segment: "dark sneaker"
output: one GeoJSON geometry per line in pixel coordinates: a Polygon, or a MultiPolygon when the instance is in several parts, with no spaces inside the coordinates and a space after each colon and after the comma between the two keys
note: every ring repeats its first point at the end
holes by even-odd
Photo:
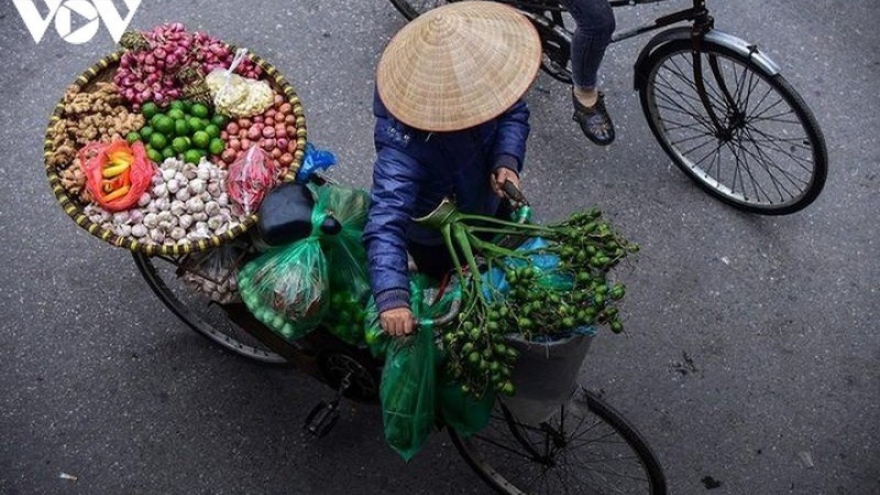
{"type": "Polygon", "coordinates": [[[604,101],[604,93],[599,92],[596,104],[591,107],[587,107],[580,103],[572,93],[574,109],[573,120],[579,124],[583,132],[588,139],[598,145],[605,146],[611,144],[615,138],[615,133],[612,121],[606,109],[604,101]]]}

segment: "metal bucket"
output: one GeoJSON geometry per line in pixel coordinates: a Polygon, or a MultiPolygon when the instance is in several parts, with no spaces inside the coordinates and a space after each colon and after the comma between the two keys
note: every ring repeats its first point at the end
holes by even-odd
{"type": "Polygon", "coordinates": [[[584,361],[591,345],[595,331],[590,332],[576,333],[569,337],[548,342],[534,342],[525,340],[518,336],[507,336],[508,344],[514,346],[520,353],[512,378],[517,391],[514,395],[502,401],[520,422],[537,425],[548,420],[560,410],[560,406],[570,400],[578,388],[578,378],[584,361]]]}

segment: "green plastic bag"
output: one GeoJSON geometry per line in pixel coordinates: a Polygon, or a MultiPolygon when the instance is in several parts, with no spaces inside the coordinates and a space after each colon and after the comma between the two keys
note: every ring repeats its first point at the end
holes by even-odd
{"type": "Polygon", "coordinates": [[[441,364],[438,378],[437,393],[438,408],[440,416],[446,426],[455,430],[460,436],[467,438],[480,431],[488,425],[496,396],[495,392],[488,392],[478,401],[462,393],[461,388],[461,382],[454,379],[445,364],[441,364]]]}
{"type": "Polygon", "coordinates": [[[238,285],[244,302],[253,315],[262,323],[289,341],[299,338],[311,331],[322,321],[328,309],[330,280],[327,263],[320,240],[321,234],[320,226],[327,216],[325,209],[315,207],[311,216],[312,230],[310,236],[285,246],[273,249],[245,265],[238,274],[238,285]]]}
{"type": "Polygon", "coordinates": [[[411,337],[395,339],[388,347],[388,356],[383,370],[380,388],[380,399],[383,412],[384,434],[388,444],[406,460],[411,459],[421,448],[435,426],[436,402],[436,353],[433,330],[428,327],[422,327],[411,337]]]}
{"type": "Polygon", "coordinates": [[[331,297],[328,310],[323,324],[332,333],[349,344],[359,345],[364,342],[364,320],[366,315],[365,306],[370,294],[370,288],[367,270],[367,259],[366,250],[361,239],[366,222],[369,203],[369,197],[366,191],[332,185],[324,185],[318,189],[316,209],[322,209],[325,214],[333,216],[342,225],[342,230],[336,235],[322,237],[321,243],[327,258],[331,297]]]}
{"type": "MultiPolygon", "coordinates": [[[[410,278],[410,308],[416,320],[430,319],[435,318],[448,312],[452,302],[456,297],[460,297],[460,287],[456,286],[444,292],[442,297],[439,301],[435,301],[437,291],[435,282],[425,275],[415,274],[410,278]]],[[[365,341],[373,356],[381,360],[385,359],[388,346],[393,339],[382,330],[376,305],[373,297],[369,297],[366,307],[364,333],[365,341]]]]}

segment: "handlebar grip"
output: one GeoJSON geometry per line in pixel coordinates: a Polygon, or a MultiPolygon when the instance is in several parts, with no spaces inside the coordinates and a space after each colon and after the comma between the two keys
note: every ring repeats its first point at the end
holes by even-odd
{"type": "Polygon", "coordinates": [[[529,202],[521,191],[513,182],[509,180],[505,180],[502,189],[506,196],[511,200],[517,203],[524,205],[529,205],[529,202]]]}
{"type": "Polygon", "coordinates": [[[451,302],[449,311],[445,314],[433,319],[421,319],[417,322],[419,327],[426,328],[432,328],[445,325],[453,321],[457,317],[460,312],[462,303],[460,297],[458,297],[451,302]]]}

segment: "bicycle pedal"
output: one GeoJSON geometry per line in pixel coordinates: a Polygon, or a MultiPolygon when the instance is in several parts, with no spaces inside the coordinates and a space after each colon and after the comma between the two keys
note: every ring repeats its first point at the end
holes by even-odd
{"type": "Polygon", "coordinates": [[[338,401],[327,402],[322,400],[314,407],[305,420],[304,427],[313,437],[321,438],[327,435],[337,423],[339,419],[338,401]]]}

